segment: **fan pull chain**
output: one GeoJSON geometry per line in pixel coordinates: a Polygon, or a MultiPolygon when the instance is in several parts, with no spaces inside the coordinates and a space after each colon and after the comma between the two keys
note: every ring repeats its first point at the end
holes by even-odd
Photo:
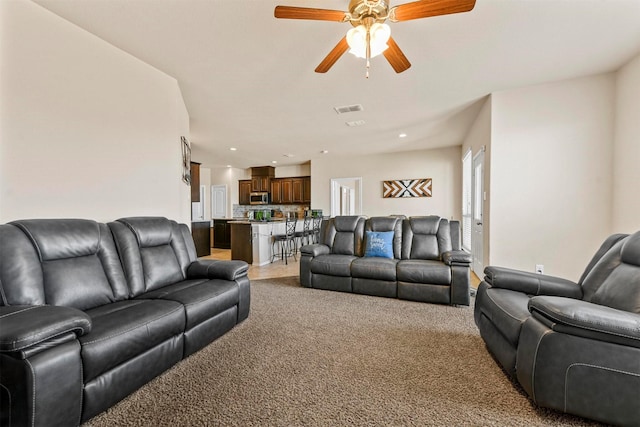
{"type": "Polygon", "coordinates": [[[370,38],[371,40],[370,27],[370,22],[367,26],[366,39],[366,71],[365,78],[368,79],[369,77],[370,59],[371,55],[370,38]]]}

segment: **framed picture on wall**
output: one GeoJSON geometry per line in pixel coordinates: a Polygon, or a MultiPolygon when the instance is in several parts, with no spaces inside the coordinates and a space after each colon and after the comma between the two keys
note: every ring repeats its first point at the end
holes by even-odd
{"type": "Polygon", "coordinates": [[[190,145],[186,137],[182,136],[181,138],[182,154],[182,179],[187,185],[191,185],[190,163],[191,161],[191,152],[190,145]]]}
{"type": "Polygon", "coordinates": [[[402,198],[425,197],[432,197],[432,178],[424,178],[422,179],[413,179],[391,180],[383,181],[383,198],[402,198]]]}

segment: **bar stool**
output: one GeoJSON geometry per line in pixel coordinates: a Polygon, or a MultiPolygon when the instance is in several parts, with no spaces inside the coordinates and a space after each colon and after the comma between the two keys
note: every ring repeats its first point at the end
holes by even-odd
{"type": "Polygon", "coordinates": [[[295,231],[295,237],[297,241],[296,244],[296,252],[298,248],[304,245],[309,244],[312,236],[313,231],[311,227],[312,223],[312,218],[308,215],[303,218],[303,227],[301,231],[295,231]]]}
{"type": "Polygon", "coordinates": [[[295,230],[297,222],[297,219],[293,218],[286,218],[285,223],[285,233],[276,235],[273,236],[272,249],[272,257],[271,262],[273,262],[276,258],[283,259],[288,266],[288,257],[292,255],[297,262],[296,254],[295,239],[295,230]]]}
{"type": "Polygon", "coordinates": [[[320,237],[320,231],[323,218],[322,216],[316,216],[314,217],[313,218],[313,223],[312,234],[311,239],[312,243],[319,243],[320,237]]]}

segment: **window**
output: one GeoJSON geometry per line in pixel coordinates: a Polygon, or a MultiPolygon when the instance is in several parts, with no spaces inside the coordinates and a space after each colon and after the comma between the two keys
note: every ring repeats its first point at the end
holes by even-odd
{"type": "Polygon", "coordinates": [[[462,199],[462,248],[470,252],[471,251],[472,215],[472,153],[470,148],[463,157],[463,166],[462,174],[463,180],[462,199]]]}

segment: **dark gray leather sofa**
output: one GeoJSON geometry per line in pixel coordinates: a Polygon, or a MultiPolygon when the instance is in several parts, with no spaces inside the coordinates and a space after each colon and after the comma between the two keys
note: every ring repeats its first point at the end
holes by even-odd
{"type": "Polygon", "coordinates": [[[469,305],[470,273],[471,256],[460,249],[459,222],[435,216],[404,218],[390,217],[338,216],[323,222],[319,243],[301,247],[300,282],[302,286],[323,289],[357,293],[427,302],[464,305],[469,305]],[[364,257],[365,231],[393,231],[393,258],[364,257]]]}
{"type": "Polygon", "coordinates": [[[249,315],[250,285],[247,275],[248,265],[241,261],[198,261],[188,226],[167,219],[155,218],[124,218],[109,224],[79,219],[23,220],[0,225],[0,392],[1,426],[73,426],[85,421],[108,408],[176,363],[224,334],[249,315]]]}
{"type": "Polygon", "coordinates": [[[518,381],[532,400],[538,405],[617,425],[640,425],[640,231],[630,236],[618,234],[610,236],[600,247],[577,283],[565,279],[497,267],[486,267],[484,281],[479,285],[474,312],[475,321],[490,352],[509,375],[518,381]]]}

